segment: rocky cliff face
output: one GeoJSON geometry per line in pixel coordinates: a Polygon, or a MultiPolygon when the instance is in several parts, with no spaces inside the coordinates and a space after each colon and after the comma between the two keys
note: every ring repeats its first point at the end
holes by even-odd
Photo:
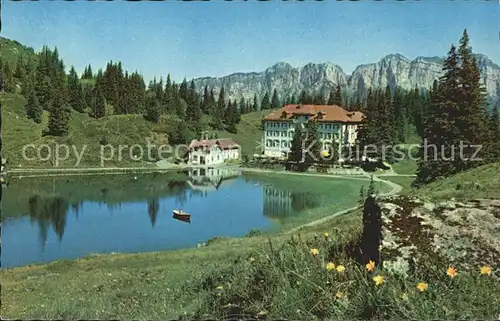
{"type": "MultiPolygon", "coordinates": [[[[223,77],[217,78],[208,77],[195,79],[195,84],[201,92],[205,85],[213,89],[217,95],[223,83],[230,99],[252,99],[255,93],[260,100],[266,92],[272,93],[275,88],[282,99],[293,94],[298,96],[302,90],[327,93],[338,84],[342,85],[349,93],[363,92],[371,87],[400,86],[406,89],[418,87],[423,88],[430,88],[434,80],[439,78],[442,74],[441,70],[443,58],[437,57],[417,57],[413,62],[400,54],[392,54],[386,56],[377,62],[358,66],[350,76],[344,73],[341,67],[332,63],[310,63],[304,66],[296,68],[285,62],[278,63],[262,72],[242,73],[237,73],[223,77]]],[[[482,78],[491,100],[497,102],[500,97],[500,67],[483,54],[476,55],[482,78]]]]}

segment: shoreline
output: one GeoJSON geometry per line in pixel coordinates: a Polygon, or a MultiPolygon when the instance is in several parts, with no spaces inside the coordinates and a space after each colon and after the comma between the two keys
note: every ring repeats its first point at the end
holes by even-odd
{"type": "MultiPolygon", "coordinates": [[[[316,177],[359,180],[369,181],[371,176],[367,173],[364,177],[359,176],[351,177],[348,175],[343,176],[339,175],[316,173],[302,173],[270,170],[254,168],[240,168],[242,172],[252,173],[265,173],[283,175],[290,175],[316,177]]],[[[343,215],[348,214],[362,207],[360,205],[356,205],[356,206],[341,210],[322,218],[305,223],[299,226],[273,233],[275,235],[285,235],[297,232],[304,228],[311,227],[324,223],[343,215]]],[[[381,179],[374,175],[373,178],[375,182],[381,182],[393,188],[390,191],[380,194],[380,196],[388,196],[397,195],[402,190],[402,186],[393,182],[381,179]]],[[[27,266],[41,266],[54,263],[60,260],[54,260],[56,261],[30,264],[27,266]]],[[[57,176],[95,174],[93,173],[81,173],[63,174],[59,173],[57,176]]],[[[15,266],[7,268],[7,270],[11,270],[26,267],[23,265],[21,266],[15,266]]],[[[146,254],[151,252],[140,252],[138,253],[120,253],[123,254],[146,254]]],[[[98,256],[110,256],[114,253],[103,253],[98,256]]],[[[245,236],[231,238],[234,239],[244,239],[245,236]]],[[[183,250],[189,250],[196,249],[196,247],[186,248],[183,250]]],[[[111,173],[100,173],[105,175],[114,174],[119,174],[117,173],[111,173]]],[[[166,251],[158,251],[166,253],[172,252],[170,249],[166,251]]],[[[165,169],[162,171],[171,171],[175,169],[165,169]]],[[[26,176],[29,177],[39,177],[44,175],[40,175],[38,176],[26,176]]],[[[75,258],[73,260],[77,260],[80,258],[75,258]]]]}

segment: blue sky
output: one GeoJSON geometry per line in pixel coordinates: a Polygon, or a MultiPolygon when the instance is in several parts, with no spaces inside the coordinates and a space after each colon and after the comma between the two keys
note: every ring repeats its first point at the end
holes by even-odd
{"type": "Polygon", "coordinates": [[[204,76],[221,76],[237,72],[261,71],[279,61],[285,61],[297,66],[312,62],[330,61],[337,64],[350,74],[358,64],[374,62],[390,53],[400,53],[411,59],[420,56],[444,56],[452,42],[457,44],[464,28],[468,29],[474,51],[486,54],[496,63],[500,63],[500,5],[495,1],[475,1],[463,2],[432,0],[418,2],[366,1],[362,2],[310,1],[301,2],[283,1],[258,2],[254,0],[226,2],[219,0],[208,2],[171,2],[90,2],[42,1],[2,2],[2,36],[13,39],[39,50],[44,44],[57,47],[66,64],[75,66],[80,73],[89,62],[94,67],[104,67],[108,60],[122,61],[127,70],[139,70],[148,81],[153,75],[165,77],[169,72],[175,80],[204,76]]]}

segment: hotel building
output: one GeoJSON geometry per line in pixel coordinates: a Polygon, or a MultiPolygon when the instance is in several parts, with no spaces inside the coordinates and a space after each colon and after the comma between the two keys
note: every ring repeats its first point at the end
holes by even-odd
{"type": "Polygon", "coordinates": [[[294,131],[297,125],[304,126],[308,122],[314,120],[318,121],[318,136],[323,151],[327,151],[334,142],[338,143],[339,155],[343,147],[350,146],[356,142],[358,126],[363,122],[364,116],[363,112],[355,111],[349,112],[339,106],[333,105],[297,105],[291,104],[285,106],[279,110],[271,113],[263,118],[264,135],[262,143],[264,147],[264,155],[270,157],[286,157],[290,150],[292,140],[294,131]]]}

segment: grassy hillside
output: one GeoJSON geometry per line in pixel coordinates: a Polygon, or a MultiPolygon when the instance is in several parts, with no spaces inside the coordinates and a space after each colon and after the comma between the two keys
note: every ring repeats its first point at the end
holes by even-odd
{"type": "MultiPolygon", "coordinates": [[[[97,120],[85,114],[72,111],[70,123],[70,133],[68,137],[59,137],[43,136],[42,132],[46,128],[48,120],[48,113],[44,112],[42,124],[37,124],[26,117],[25,111],[26,99],[19,94],[1,93],[0,99],[2,103],[3,123],[3,153],[8,159],[11,167],[19,168],[51,167],[55,165],[54,157],[46,161],[24,159],[22,154],[23,146],[34,144],[38,147],[44,144],[49,144],[55,154],[55,144],[64,144],[75,147],[78,154],[81,154],[82,149],[86,146],[79,166],[84,167],[100,166],[101,143],[110,144],[116,148],[113,159],[106,161],[103,165],[120,167],[135,166],[148,166],[147,155],[141,160],[135,160],[130,157],[130,150],[123,148],[121,162],[118,153],[118,145],[130,146],[137,144],[143,146],[146,152],[147,139],[156,145],[168,144],[168,132],[172,123],[180,120],[167,116],[163,116],[158,124],[154,124],[145,120],[142,115],[121,115],[107,116],[97,120]]],[[[260,123],[262,116],[261,111],[243,115],[236,134],[230,134],[224,131],[218,134],[220,138],[227,137],[233,138],[242,145],[244,154],[253,154],[256,149],[256,141],[260,141],[261,136],[260,123]]],[[[78,159],[77,154],[71,149],[68,159],[60,161],[59,167],[74,167],[78,159]]],[[[35,156],[33,147],[26,154],[30,158],[35,156]]],[[[102,149],[106,158],[111,156],[109,149],[102,149]]],[[[66,151],[60,147],[60,155],[64,156],[66,151]]],[[[205,124],[210,120],[206,119],[205,124]]]]}
{"type": "MultiPolygon", "coordinates": [[[[168,252],[136,254],[117,254],[87,257],[76,261],[60,261],[45,265],[29,266],[1,271],[3,289],[2,316],[7,318],[110,319],[172,319],[185,315],[189,319],[204,319],[211,315],[251,313],[248,317],[318,320],[323,316],[333,319],[399,320],[406,319],[490,319],[500,313],[498,293],[500,289],[494,265],[492,275],[480,275],[479,268],[484,260],[472,263],[473,269],[458,268],[458,277],[452,278],[446,274],[450,263],[434,257],[419,260],[416,269],[407,275],[398,277],[387,270],[378,267],[372,272],[368,272],[343,253],[349,250],[362,231],[362,215],[359,210],[316,226],[308,227],[291,234],[277,234],[269,238],[260,235],[243,238],[224,238],[211,240],[206,247],[168,252]],[[329,261],[346,269],[341,271],[326,269],[329,261]],[[373,276],[385,276],[384,283],[376,286],[373,276]],[[421,293],[416,287],[419,282],[426,282],[428,288],[421,293]],[[320,250],[316,258],[311,255],[311,248],[320,250]],[[324,239],[324,231],[329,233],[328,240],[324,239]]],[[[420,192],[449,191],[458,183],[471,178],[486,191],[499,190],[498,182],[491,182],[492,173],[498,173],[499,165],[489,165],[432,184],[420,192]]],[[[393,231],[406,224],[405,231],[415,228],[410,221],[398,222],[393,231]]],[[[404,234],[423,241],[425,234],[404,234]]]]}
{"type": "MultiPolygon", "coordinates": [[[[383,178],[400,185],[404,188],[400,194],[403,195],[411,195],[439,200],[452,198],[461,199],[496,198],[500,198],[500,180],[495,178],[499,176],[500,168],[500,163],[489,164],[442,179],[417,189],[411,186],[416,177],[402,176],[386,176],[383,178]]],[[[393,169],[400,174],[413,174],[412,170],[413,166],[409,160],[399,168],[394,164],[393,169]]]]}
{"type": "Polygon", "coordinates": [[[31,57],[35,55],[33,48],[27,47],[14,40],[7,39],[0,36],[0,56],[2,60],[6,61],[13,67],[15,66],[20,56],[21,56],[25,59],[31,57]]]}
{"type": "Polygon", "coordinates": [[[434,182],[417,190],[418,195],[428,197],[435,199],[452,198],[465,198],[469,199],[480,198],[500,198],[500,181],[499,177],[500,169],[500,163],[496,163],[486,165],[467,171],[451,176],[451,177],[434,182]]]}

